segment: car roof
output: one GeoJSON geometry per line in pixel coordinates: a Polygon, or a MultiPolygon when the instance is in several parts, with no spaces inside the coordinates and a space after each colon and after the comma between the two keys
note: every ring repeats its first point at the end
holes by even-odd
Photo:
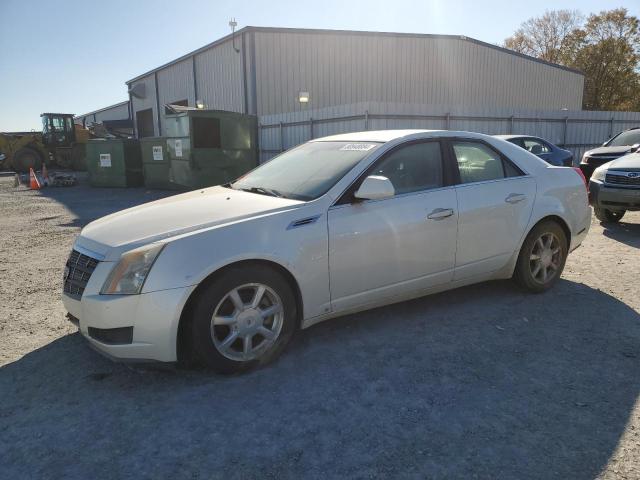
{"type": "Polygon", "coordinates": [[[384,143],[407,137],[421,138],[422,137],[448,137],[463,136],[469,138],[477,138],[482,139],[490,136],[473,132],[442,130],[408,129],[403,130],[389,130],[367,131],[355,132],[340,134],[314,139],[313,142],[330,141],[367,142],[375,142],[384,143]]]}
{"type": "Polygon", "coordinates": [[[501,134],[499,135],[493,135],[493,137],[500,138],[506,140],[517,138],[535,138],[537,139],[541,138],[533,135],[515,134],[501,134]]]}

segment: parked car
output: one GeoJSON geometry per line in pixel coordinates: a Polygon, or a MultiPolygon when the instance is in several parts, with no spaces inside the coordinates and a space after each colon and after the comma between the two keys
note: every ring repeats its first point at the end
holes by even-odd
{"type": "Polygon", "coordinates": [[[561,148],[541,138],[527,135],[496,135],[495,137],[503,139],[520,147],[541,158],[551,165],[560,166],[566,166],[571,167],[573,164],[573,153],[567,150],[561,148]]]}
{"type": "Polygon", "coordinates": [[[602,222],[619,222],[624,215],[626,211],[640,211],[640,153],[632,153],[609,162],[595,169],[589,182],[589,193],[590,203],[593,205],[596,217],[602,222]]]}
{"type": "Polygon", "coordinates": [[[640,127],[636,127],[622,132],[603,143],[603,146],[585,152],[581,161],[580,166],[586,178],[589,179],[595,169],[604,164],[632,152],[637,151],[640,146],[640,127]]]}
{"type": "Polygon", "coordinates": [[[465,132],[407,130],[352,133],[313,140],[281,154],[232,183],[177,195],[112,214],[87,225],[76,239],[65,272],[63,303],[82,333],[97,350],[117,359],[173,361],[192,355],[219,372],[240,372],[277,358],[297,328],[305,328],[330,318],[482,281],[512,277],[527,290],[538,293],[549,289],[560,278],[568,253],[580,245],[589,229],[591,215],[584,181],[573,169],[553,167],[517,146],[490,136],[465,132]]]}

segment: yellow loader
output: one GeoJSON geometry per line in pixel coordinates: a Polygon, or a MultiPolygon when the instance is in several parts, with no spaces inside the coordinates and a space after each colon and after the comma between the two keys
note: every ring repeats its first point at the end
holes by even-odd
{"type": "Polygon", "coordinates": [[[43,113],[41,117],[43,126],[42,132],[16,132],[0,133],[0,169],[21,172],[28,172],[29,168],[40,169],[43,164],[78,170],[86,170],[85,150],[87,141],[91,136],[89,130],[73,123],[73,114],[43,113]]]}

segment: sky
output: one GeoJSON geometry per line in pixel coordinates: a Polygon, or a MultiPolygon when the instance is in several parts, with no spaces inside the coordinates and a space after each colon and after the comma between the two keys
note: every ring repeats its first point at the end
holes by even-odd
{"type": "Polygon", "coordinates": [[[465,0],[333,0],[309,1],[275,0],[266,1],[248,0],[111,0],[100,2],[69,0],[0,0],[0,131],[40,130],[40,112],[52,112],[83,114],[127,99],[125,81],[185,54],[230,33],[229,18],[235,17],[239,28],[249,25],[255,26],[342,29],[463,35],[499,45],[526,19],[543,14],[545,10],[574,9],[586,14],[623,6],[636,16],[640,16],[640,2],[636,0],[542,0],[534,1],[504,0],[481,1],[465,0]]]}

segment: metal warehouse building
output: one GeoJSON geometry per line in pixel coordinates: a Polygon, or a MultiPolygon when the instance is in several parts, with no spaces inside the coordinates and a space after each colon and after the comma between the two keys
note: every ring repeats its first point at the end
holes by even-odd
{"type": "Polygon", "coordinates": [[[92,122],[97,123],[107,120],[118,120],[131,119],[129,101],[124,101],[119,103],[93,111],[80,115],[74,116],[74,122],[80,124],[87,124],[92,122]]]}
{"type": "Polygon", "coordinates": [[[139,137],[165,134],[163,123],[163,105],[173,103],[194,106],[201,103],[207,108],[249,113],[262,116],[364,102],[383,102],[409,104],[444,105],[474,109],[487,107],[509,109],[552,110],[581,110],[584,78],[580,72],[542,61],[463,36],[249,27],[245,28],[128,81],[131,111],[139,137]],[[301,97],[308,97],[308,102],[301,102],[301,97]]]}

